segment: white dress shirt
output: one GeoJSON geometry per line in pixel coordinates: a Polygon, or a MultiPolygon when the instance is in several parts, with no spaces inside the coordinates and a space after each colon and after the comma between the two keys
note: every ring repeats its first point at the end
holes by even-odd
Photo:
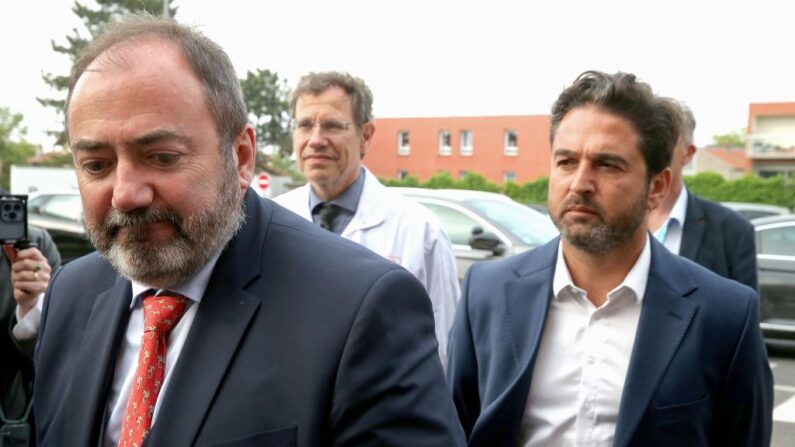
{"type": "MultiPolygon", "coordinates": [[[[107,413],[107,422],[104,433],[104,445],[109,447],[118,445],[119,436],[137,367],[144,326],[142,296],[154,288],[143,284],[132,282],[132,300],[130,306],[132,310],[124,338],[120,347],[108,400],[107,413]]],[[[190,281],[168,290],[181,294],[189,299],[186,311],[169,335],[167,343],[167,351],[163,385],[156,401],[152,421],[154,425],[163,398],[169,385],[171,374],[185,342],[214,267],[218,259],[217,254],[190,281]]]]}
{"type": "Polygon", "coordinates": [[[657,239],[671,252],[678,255],[680,252],[683,233],[683,227],[686,215],[688,198],[688,193],[686,188],[682,186],[680,193],[667,219],[654,234],[657,239]]]}
{"type": "Polygon", "coordinates": [[[589,301],[584,290],[574,285],[560,246],[553,281],[553,293],[533,372],[527,403],[521,426],[520,446],[612,446],[620,402],[633,346],[650,267],[650,243],[647,235],[645,248],[623,282],[607,294],[607,299],[598,309],[589,301]]]}
{"type": "Polygon", "coordinates": [[[41,293],[36,299],[36,304],[28,311],[24,317],[20,318],[20,310],[18,304],[15,309],[16,323],[12,329],[12,335],[18,340],[23,341],[30,340],[36,337],[38,333],[43,305],[43,301],[44,293],[41,293]]]}

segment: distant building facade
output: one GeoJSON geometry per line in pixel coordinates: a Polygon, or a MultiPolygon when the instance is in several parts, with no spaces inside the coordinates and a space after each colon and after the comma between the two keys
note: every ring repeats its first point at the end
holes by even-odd
{"type": "Polygon", "coordinates": [[[446,172],[455,178],[460,178],[471,172],[477,173],[498,184],[507,182],[524,183],[549,174],[551,158],[549,140],[550,117],[546,115],[526,115],[520,116],[394,118],[377,118],[376,123],[376,133],[363,163],[377,176],[388,179],[395,179],[413,176],[425,181],[438,172],[446,172]]]}
{"type": "Polygon", "coordinates": [[[705,148],[698,148],[691,162],[683,169],[683,174],[687,176],[705,172],[714,172],[721,175],[724,179],[729,180],[741,178],[750,172],[750,161],[746,155],[746,148],[703,147],[705,148]]]}
{"type": "Polygon", "coordinates": [[[781,102],[777,103],[750,103],[747,131],[746,153],[750,163],[750,168],[753,173],[762,177],[770,177],[776,175],[783,175],[787,177],[795,177],[795,102],[781,102]]]}
{"type": "MultiPolygon", "coordinates": [[[[364,164],[380,178],[397,179],[412,176],[424,181],[439,172],[446,172],[455,178],[461,178],[470,172],[477,173],[498,184],[507,182],[524,183],[549,175],[551,156],[549,141],[550,115],[517,115],[513,116],[383,118],[376,119],[376,131],[364,164]]],[[[685,168],[684,175],[690,175],[703,172],[715,172],[727,179],[735,179],[751,173],[763,177],[779,175],[795,178],[795,102],[750,103],[745,148],[704,147],[698,150],[692,162],[685,168]]]]}

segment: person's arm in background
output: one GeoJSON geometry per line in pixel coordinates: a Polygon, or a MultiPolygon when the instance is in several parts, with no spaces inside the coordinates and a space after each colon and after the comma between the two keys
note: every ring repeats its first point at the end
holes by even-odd
{"type": "Polygon", "coordinates": [[[15,316],[11,321],[11,334],[19,349],[28,356],[32,357],[40,320],[42,300],[52,274],[62,265],[59,253],[50,235],[44,230],[30,226],[29,231],[30,240],[37,246],[17,251],[13,256],[11,268],[11,280],[13,287],[13,294],[17,304],[15,316]]]}
{"type": "Polygon", "coordinates": [[[437,339],[439,343],[439,352],[442,363],[445,368],[447,364],[448,336],[453,323],[456,308],[460,295],[460,289],[454,252],[447,236],[440,227],[426,234],[425,249],[425,263],[428,274],[428,282],[426,287],[434,308],[434,315],[437,339]]]}

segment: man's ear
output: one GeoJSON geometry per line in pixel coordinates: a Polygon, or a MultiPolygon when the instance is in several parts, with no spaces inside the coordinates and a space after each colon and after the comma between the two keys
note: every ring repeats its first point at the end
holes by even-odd
{"type": "Polygon", "coordinates": [[[372,122],[368,122],[363,125],[362,132],[362,144],[360,150],[360,158],[363,159],[369,149],[369,146],[372,140],[373,136],[375,132],[375,127],[372,122]]]}
{"type": "Polygon", "coordinates": [[[236,140],[234,144],[233,150],[240,189],[244,191],[248,188],[252,181],[253,177],[254,167],[256,159],[256,137],[255,132],[252,126],[247,124],[236,140]]]}
{"type": "Polygon", "coordinates": [[[683,166],[689,164],[692,160],[695,154],[697,149],[695,145],[693,144],[688,144],[685,149],[686,151],[685,156],[683,160],[683,166]]]}
{"type": "Polygon", "coordinates": [[[660,206],[663,200],[667,195],[671,186],[672,172],[669,166],[659,173],[653,176],[651,180],[650,179],[649,190],[647,200],[647,206],[650,211],[660,206]]]}

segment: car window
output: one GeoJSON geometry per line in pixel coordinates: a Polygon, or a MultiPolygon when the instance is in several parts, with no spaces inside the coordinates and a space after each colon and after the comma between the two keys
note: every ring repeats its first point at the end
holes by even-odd
{"type": "Polygon", "coordinates": [[[778,215],[778,213],[768,211],[754,210],[738,210],[739,213],[744,216],[750,220],[757,218],[778,215]]]}
{"type": "Polygon", "coordinates": [[[459,211],[446,206],[433,203],[422,202],[422,204],[434,213],[439,219],[444,229],[447,233],[450,239],[453,244],[468,245],[472,230],[476,226],[482,226],[478,222],[465,214],[459,211]]]}
{"type": "Polygon", "coordinates": [[[46,201],[46,199],[50,196],[46,196],[40,195],[29,199],[28,204],[27,203],[28,208],[33,208],[33,207],[41,205],[42,203],[46,201]]]}
{"type": "Polygon", "coordinates": [[[68,219],[79,222],[81,218],[82,206],[78,195],[68,194],[70,195],[54,195],[40,208],[41,214],[68,219]]]}
{"type": "Polygon", "coordinates": [[[765,229],[759,231],[760,235],[760,244],[758,250],[759,254],[775,255],[795,256],[795,226],[785,226],[765,229]]]}
{"type": "Polygon", "coordinates": [[[527,245],[533,246],[543,244],[557,236],[558,232],[547,216],[543,215],[517,203],[509,201],[484,199],[477,199],[466,202],[472,207],[493,221],[527,245]]]}

